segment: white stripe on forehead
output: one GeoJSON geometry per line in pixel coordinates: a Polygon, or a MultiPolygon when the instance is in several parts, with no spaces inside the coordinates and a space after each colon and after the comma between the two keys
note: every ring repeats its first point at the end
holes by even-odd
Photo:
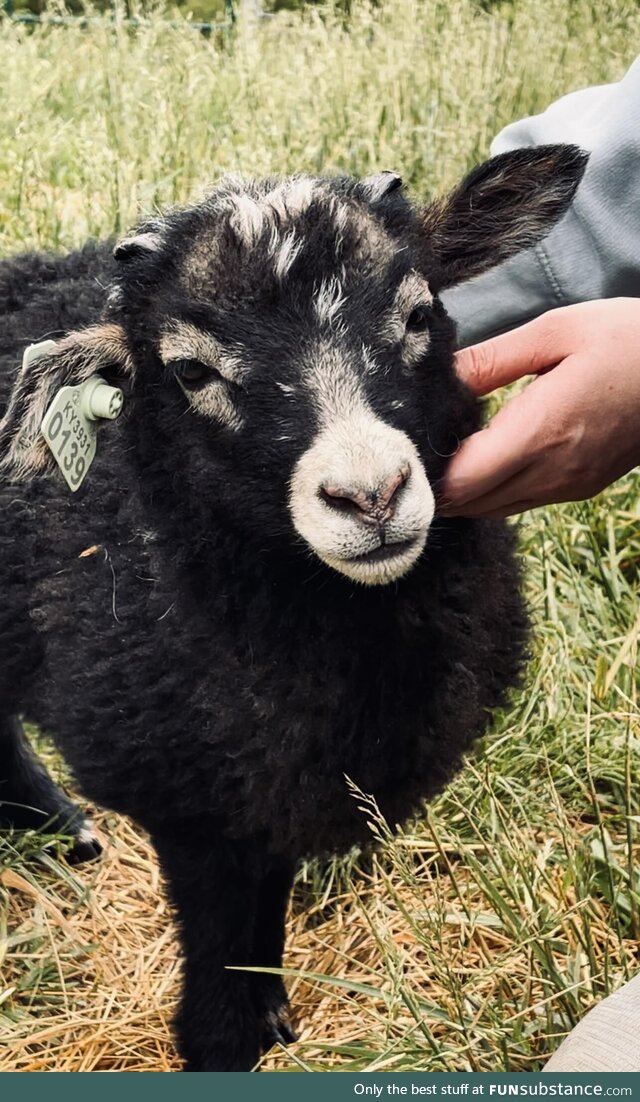
{"type": "Polygon", "coordinates": [[[311,394],[315,411],[321,425],[326,425],[335,420],[357,411],[370,410],[358,374],[348,363],[345,352],[332,342],[320,340],[312,345],[305,355],[302,367],[302,381],[311,394]]]}
{"type": "Polygon", "coordinates": [[[322,281],[315,296],[314,305],[316,316],[322,322],[334,323],[346,300],[341,282],[335,276],[322,281]]]}
{"type": "Polygon", "coordinates": [[[269,250],[274,260],[274,268],[276,276],[280,280],[284,279],[298,255],[302,247],[302,241],[293,230],[289,231],[284,238],[280,237],[278,230],[274,227],[270,244],[269,250]]]}

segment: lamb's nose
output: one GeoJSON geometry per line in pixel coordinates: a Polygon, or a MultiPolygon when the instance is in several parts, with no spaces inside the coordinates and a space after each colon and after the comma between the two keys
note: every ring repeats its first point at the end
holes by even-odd
{"type": "Polygon", "coordinates": [[[339,511],[350,514],[356,519],[364,523],[381,527],[394,517],[398,500],[399,492],[410,476],[410,466],[406,462],[392,474],[380,480],[374,488],[365,487],[354,483],[347,486],[343,486],[327,481],[320,486],[320,494],[327,505],[339,511]]]}

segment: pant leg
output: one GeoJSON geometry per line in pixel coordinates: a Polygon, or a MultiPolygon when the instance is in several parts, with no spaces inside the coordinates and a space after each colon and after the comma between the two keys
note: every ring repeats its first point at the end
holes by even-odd
{"type": "Polygon", "coordinates": [[[543,1072],[640,1072],[640,978],[639,974],[588,1012],[584,1018],[571,1032],[543,1068],[543,1072]]]}

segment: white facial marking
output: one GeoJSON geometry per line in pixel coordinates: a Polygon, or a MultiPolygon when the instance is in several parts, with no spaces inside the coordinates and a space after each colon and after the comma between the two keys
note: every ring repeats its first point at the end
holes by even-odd
{"type": "Polygon", "coordinates": [[[363,584],[386,584],[403,576],[417,560],[424,548],[435,509],[434,497],[416,447],[406,434],[382,421],[369,406],[355,371],[349,366],[339,348],[322,341],[310,352],[303,368],[303,380],[313,395],[320,428],[314,441],[297,463],[291,480],[289,503],[295,527],[319,558],[339,572],[363,584]],[[346,510],[333,506],[331,490],[343,503],[383,499],[394,485],[393,505],[380,526],[371,516],[364,520],[357,507],[346,510]]]}
{"type": "Polygon", "coordinates": [[[247,368],[239,356],[222,347],[216,339],[210,334],[191,323],[176,320],[171,322],[160,341],[160,353],[164,363],[185,359],[194,359],[219,371],[224,377],[239,383],[247,373],[247,368]]]}
{"type": "Polygon", "coordinates": [[[336,417],[358,408],[363,402],[360,384],[357,374],[348,366],[340,349],[329,341],[320,340],[307,352],[307,360],[302,366],[303,383],[308,387],[315,399],[318,418],[321,425],[329,423],[336,417]]]}
{"type": "Polygon", "coordinates": [[[138,531],[137,535],[143,545],[146,545],[156,541],[158,538],[158,534],[156,530],[148,529],[141,530],[138,531]]]}
{"type": "Polygon", "coordinates": [[[330,323],[334,322],[346,300],[341,283],[335,276],[322,281],[315,297],[315,310],[318,320],[330,323]]]}
{"type": "Polygon", "coordinates": [[[398,288],[396,295],[396,309],[409,312],[418,301],[432,306],[433,301],[433,295],[430,289],[428,282],[419,272],[412,270],[404,278],[398,288]]]}
{"type": "Polygon", "coordinates": [[[335,421],[323,429],[297,463],[291,483],[290,506],[296,529],[319,557],[330,566],[355,581],[370,585],[386,584],[399,578],[413,566],[423,550],[435,509],[434,498],[420,458],[413,444],[405,434],[384,423],[369,410],[364,408],[335,421]],[[384,529],[388,558],[377,561],[375,557],[381,546],[379,529],[333,507],[320,495],[324,486],[337,487],[358,494],[380,493],[398,473],[410,471],[398,494],[395,513],[384,529]],[[398,552],[393,555],[393,545],[398,545],[398,552]]]}
{"type": "Polygon", "coordinates": [[[246,366],[238,356],[221,347],[214,337],[190,323],[174,321],[163,335],[160,342],[160,354],[165,364],[184,359],[193,359],[216,370],[209,382],[198,390],[190,390],[182,385],[183,391],[189,402],[199,413],[218,422],[231,429],[240,428],[242,421],[231,394],[229,382],[240,382],[247,372],[246,366]]]}
{"type": "Polygon", "coordinates": [[[230,223],[239,238],[246,246],[253,247],[258,241],[265,226],[265,209],[260,202],[245,194],[240,194],[232,197],[232,211],[230,219],[230,223]]]}
{"type": "Polygon", "coordinates": [[[364,366],[365,370],[368,375],[374,375],[380,370],[380,365],[371,349],[363,344],[362,347],[362,353],[364,366]]]}
{"type": "Polygon", "coordinates": [[[242,424],[242,419],[223,381],[218,379],[196,391],[189,392],[183,388],[190,405],[198,412],[204,416],[231,430],[238,430],[242,424]]]}
{"type": "Polygon", "coordinates": [[[426,279],[416,271],[412,270],[406,275],[397,289],[394,303],[390,313],[386,317],[381,327],[380,335],[387,343],[394,344],[404,342],[403,358],[409,363],[415,362],[425,355],[430,343],[428,330],[413,332],[407,329],[407,321],[413,310],[420,306],[432,306],[433,296],[426,279]]]}
{"type": "Polygon", "coordinates": [[[334,203],[334,223],[338,234],[342,235],[349,221],[349,207],[344,203],[336,201],[334,203]]]}
{"type": "Polygon", "coordinates": [[[274,255],[274,266],[276,277],[280,280],[284,279],[298,255],[302,247],[302,242],[297,236],[294,231],[290,231],[279,244],[274,255]]]}
{"type": "MultiPolygon", "coordinates": [[[[342,252],[344,241],[344,234],[349,218],[349,209],[346,204],[335,199],[333,200],[333,217],[336,233],[335,249],[337,257],[342,252]]],[[[346,278],[346,272],[342,264],[342,278],[346,278]]]]}
{"type": "Polygon", "coordinates": [[[252,181],[247,181],[240,177],[227,177],[224,182],[230,190],[221,198],[219,210],[230,212],[230,225],[242,243],[248,247],[255,246],[265,230],[271,229],[269,250],[276,260],[276,274],[282,279],[301,248],[302,242],[293,238],[291,232],[282,237],[282,231],[308,208],[319,188],[318,182],[309,177],[296,177],[286,180],[265,194],[250,192],[252,181]]]}
{"type": "Polygon", "coordinates": [[[293,385],[280,382],[276,382],[276,386],[288,397],[293,397],[296,393],[296,387],[293,385]]]}
{"type": "Polygon", "coordinates": [[[297,176],[280,184],[265,195],[264,202],[276,212],[282,221],[287,221],[298,216],[308,208],[319,188],[318,182],[309,177],[297,176]]]}

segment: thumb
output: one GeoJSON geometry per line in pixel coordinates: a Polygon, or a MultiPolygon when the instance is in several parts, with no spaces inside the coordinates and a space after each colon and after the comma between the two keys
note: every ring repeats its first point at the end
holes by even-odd
{"type": "Polygon", "coordinates": [[[521,452],[517,446],[518,432],[512,433],[508,422],[494,420],[485,428],[465,439],[450,463],[439,488],[440,512],[444,515],[453,515],[464,511],[465,504],[487,494],[525,468],[530,461],[527,454],[521,452]]]}
{"type": "Polygon", "coordinates": [[[560,362],[571,350],[570,334],[573,324],[566,316],[566,311],[561,309],[552,311],[510,332],[467,348],[457,353],[455,363],[458,376],[478,396],[487,394],[499,387],[509,384],[526,375],[543,373],[560,362]]]}

